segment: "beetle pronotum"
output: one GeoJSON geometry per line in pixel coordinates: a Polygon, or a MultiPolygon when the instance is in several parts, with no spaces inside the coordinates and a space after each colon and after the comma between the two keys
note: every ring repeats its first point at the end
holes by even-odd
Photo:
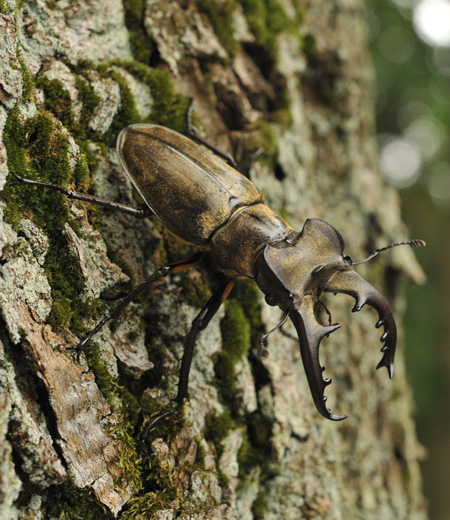
{"type": "MultiPolygon", "coordinates": [[[[319,346],[322,339],[339,328],[338,324],[320,325],[315,316],[322,292],[350,294],[357,301],[352,311],[359,311],[366,303],[378,310],[379,318],[376,326],[385,328],[381,337],[383,357],[376,368],[385,367],[392,378],[397,335],[394,318],[384,298],[367,282],[351,268],[356,265],[344,252],[344,239],[333,226],[318,218],[307,219],[301,232],[297,232],[265,204],[261,193],[249,179],[234,168],[234,159],[216,148],[192,127],[188,118],[190,133],[215,153],[206,150],[181,134],[161,126],[146,124],[134,124],[122,130],[117,140],[117,151],[124,170],[147,205],[146,209],[137,209],[64,189],[59,186],[25,179],[13,174],[19,184],[43,187],[60,191],[71,199],[94,203],[141,218],[153,213],[170,231],[199,250],[193,257],[162,267],[133,290],[110,314],[105,317],[77,347],[78,353],[106,322],[116,317],[136,297],[158,279],[190,268],[202,259],[206,250],[212,254],[222,275],[222,281],[194,321],[186,342],[182,359],[175,408],[159,415],[147,427],[146,432],[162,419],[179,409],[188,395],[189,373],[197,336],[208,324],[230,292],[236,278],[251,278],[257,283],[269,305],[280,307],[285,314],[275,331],[290,317],[298,334],[301,354],[307,378],[316,408],[326,418],[337,421],[347,417],[333,414],[326,408],[324,392],[332,379],[322,379],[323,368],[319,361],[319,346]]],[[[365,262],[387,248],[405,244],[415,247],[425,245],[422,240],[411,240],[376,250],[365,262]]]]}

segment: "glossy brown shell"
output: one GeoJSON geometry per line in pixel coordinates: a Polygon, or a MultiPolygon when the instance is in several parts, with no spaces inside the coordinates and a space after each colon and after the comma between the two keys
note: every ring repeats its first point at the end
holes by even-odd
{"type": "Polygon", "coordinates": [[[123,166],[132,183],[149,207],[163,224],[176,235],[188,242],[200,246],[207,247],[214,232],[223,225],[241,208],[263,202],[262,195],[253,183],[221,159],[175,131],[157,125],[143,124],[135,124],[124,129],[118,137],[117,150],[123,166]]]}

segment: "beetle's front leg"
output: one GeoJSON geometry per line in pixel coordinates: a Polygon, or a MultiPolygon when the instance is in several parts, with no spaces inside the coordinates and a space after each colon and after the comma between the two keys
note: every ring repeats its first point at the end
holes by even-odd
{"type": "Polygon", "coordinates": [[[181,364],[178,387],[178,392],[175,401],[178,405],[173,409],[161,414],[154,419],[146,428],[142,436],[142,441],[144,441],[151,429],[162,419],[171,415],[181,409],[185,399],[189,398],[188,384],[189,382],[189,376],[196,340],[200,331],[204,330],[217,312],[223,302],[229,294],[234,284],[233,280],[226,278],[216,290],[201,311],[194,320],[185,345],[181,364]]]}
{"type": "Polygon", "coordinates": [[[10,172],[16,180],[15,185],[31,186],[49,189],[62,193],[69,199],[92,203],[131,215],[137,218],[143,218],[152,214],[151,210],[147,207],[142,209],[134,208],[121,204],[90,195],[79,193],[73,190],[68,190],[58,185],[44,182],[36,181],[29,179],[23,178],[12,172],[10,172]]]}

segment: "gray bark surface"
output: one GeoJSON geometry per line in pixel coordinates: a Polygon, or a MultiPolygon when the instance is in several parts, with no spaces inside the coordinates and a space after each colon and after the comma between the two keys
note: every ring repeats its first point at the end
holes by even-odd
{"type": "Polygon", "coordinates": [[[363,0],[243,2],[152,1],[24,1],[0,1],[0,190],[0,342],[0,520],[40,518],[274,519],[426,519],[418,460],[423,452],[415,436],[412,396],[404,369],[401,318],[405,308],[403,289],[406,276],[420,282],[423,276],[409,248],[398,248],[358,271],[388,298],[398,323],[400,339],[394,380],[374,370],[380,358],[376,314],[368,308],[352,316],[353,301],[344,295],[326,299],[340,330],[322,343],[321,358],[333,382],[327,393],[332,412],[350,415],[341,423],[328,422],[316,413],[302,368],[298,343],[278,332],[268,338],[269,359],[258,360],[258,333],[276,326],[281,312],[264,304],[262,295],[242,284],[237,294],[251,295],[244,303],[235,298],[221,310],[198,339],[190,382],[190,402],[181,418],[174,418],[152,432],[144,448],[138,442],[139,430],[176,395],[177,373],[184,340],[192,321],[215,286],[213,267],[207,265],[163,281],[99,333],[79,363],[70,350],[121,297],[113,288],[134,286],[166,262],[182,258],[189,250],[164,231],[155,219],[142,220],[64,200],[67,213],[63,224],[48,225],[60,206],[27,206],[29,188],[13,186],[9,171],[47,174],[54,180],[64,169],[66,186],[135,207],[139,203],[115,156],[114,139],[122,125],[144,119],[163,124],[181,121],[190,97],[195,100],[195,121],[202,133],[243,162],[262,144],[276,146],[252,166],[252,178],[271,207],[299,231],[307,217],[322,217],[340,230],[346,240],[346,253],[360,260],[374,248],[407,238],[395,191],[382,183],[377,165],[374,122],[374,77],[367,49],[365,12],[363,0]],[[68,280],[76,280],[76,297],[59,281],[51,250],[57,242],[68,280]],[[232,365],[233,385],[224,390],[217,378],[219,360],[232,365]],[[248,347],[238,354],[220,354],[232,337],[248,347]],[[277,27],[277,10],[282,10],[285,27],[277,27]],[[48,150],[38,150],[47,135],[48,150]],[[57,309],[71,309],[68,319],[57,309]]]}

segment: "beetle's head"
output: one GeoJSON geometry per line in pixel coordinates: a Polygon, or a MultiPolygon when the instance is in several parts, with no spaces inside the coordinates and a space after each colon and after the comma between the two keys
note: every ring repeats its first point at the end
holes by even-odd
{"type": "Polygon", "coordinates": [[[298,310],[306,296],[317,301],[325,287],[326,283],[331,276],[338,271],[348,271],[351,267],[351,260],[343,255],[344,243],[342,236],[334,227],[322,220],[317,218],[307,220],[301,232],[297,233],[293,232],[283,239],[266,246],[259,256],[256,263],[256,282],[265,295],[266,302],[273,306],[277,305],[284,311],[298,310]]]}
{"type": "MultiPolygon", "coordinates": [[[[383,356],[377,368],[385,366],[392,378],[397,335],[395,322],[386,300],[367,282],[351,268],[355,265],[349,256],[344,255],[344,241],[340,233],[332,226],[322,219],[307,219],[301,233],[290,233],[283,240],[267,245],[258,257],[256,263],[256,282],[265,295],[266,301],[269,305],[277,305],[289,315],[298,333],[301,353],[308,381],[316,407],[324,417],[334,420],[343,420],[346,416],[332,415],[325,405],[324,390],[331,380],[322,378],[323,367],[319,363],[319,346],[321,339],[340,327],[338,324],[323,326],[316,319],[316,312],[322,292],[343,293],[351,295],[356,301],[353,311],[359,311],[366,303],[377,309],[379,317],[376,327],[384,326],[384,332],[381,338],[383,356]]],[[[413,246],[424,245],[424,241],[412,241],[406,243],[413,246]]],[[[394,244],[375,252],[368,259],[372,258],[380,251],[399,244],[394,244]]]]}

